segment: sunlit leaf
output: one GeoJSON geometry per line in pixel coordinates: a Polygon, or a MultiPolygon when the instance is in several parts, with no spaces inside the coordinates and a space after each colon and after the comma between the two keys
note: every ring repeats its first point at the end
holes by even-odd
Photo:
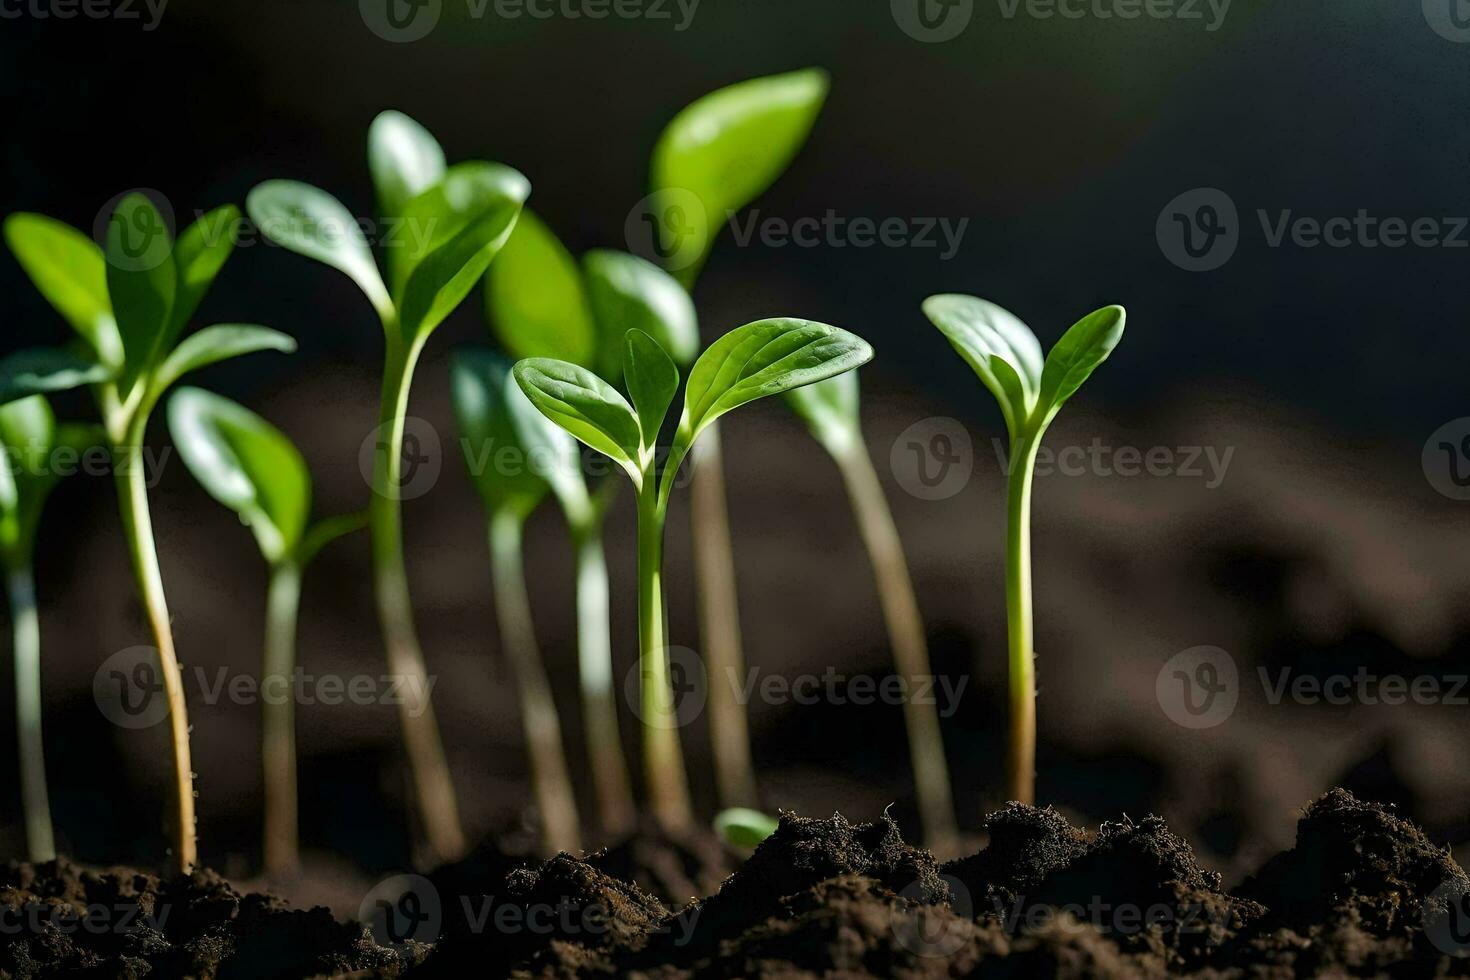
{"type": "Polygon", "coordinates": [[[594,323],[578,263],[546,225],[530,209],[523,209],[507,242],[491,264],[485,279],[486,314],[502,347],[515,358],[552,357],[592,368],[598,349],[598,329],[594,323]]]}
{"type": "Polygon", "coordinates": [[[39,214],[17,212],[4,221],[4,236],[9,247],[40,292],[77,333],[89,344],[104,363],[118,366],[122,359],[122,348],[107,289],[106,262],[102,251],[94,241],[70,226],[39,214]]]}

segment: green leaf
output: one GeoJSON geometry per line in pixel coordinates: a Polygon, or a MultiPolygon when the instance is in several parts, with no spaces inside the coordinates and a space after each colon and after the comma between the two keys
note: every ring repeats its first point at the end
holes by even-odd
{"type": "Polygon", "coordinates": [[[286,180],[270,180],[257,185],[246,197],[246,211],[262,235],[285,248],[321,262],[346,274],[361,288],[385,323],[391,322],[394,314],[393,305],[358,222],[338,200],[326,192],[308,184],[286,180]]]}
{"type": "Polygon", "coordinates": [[[1122,338],[1126,316],[1123,307],[1114,305],[1095,311],[1073,325],[1053,347],[1046,358],[1040,386],[1040,397],[1049,418],[1055,415],[1065,401],[1075,393],[1093,372],[1111,353],[1122,338]]]}
{"type": "Polygon", "coordinates": [[[505,358],[487,351],[459,351],[451,360],[451,392],[467,467],[488,512],[493,514],[508,510],[522,517],[529,515],[547,494],[549,484],[536,473],[514,423],[509,404],[510,393],[518,389],[511,378],[511,364],[505,358]]]}
{"type": "Polygon", "coordinates": [[[1000,306],[972,296],[956,294],[930,296],[923,304],[924,312],[977,374],[999,403],[1010,435],[1016,437],[1027,422],[1037,402],[1041,383],[1043,360],[1040,345],[1034,334],[1023,322],[1000,306]]]}
{"type": "Polygon", "coordinates": [[[652,451],[657,445],[660,430],[679,385],[680,375],[675,363],[652,336],[640,330],[634,329],[625,333],[623,367],[625,383],[638,417],[645,451],[652,451]]]}
{"type": "Polygon", "coordinates": [[[806,425],[816,439],[833,453],[838,453],[855,444],[861,439],[858,372],[848,371],[825,380],[788,391],[783,397],[789,407],[806,425]]]}
{"type": "Polygon", "coordinates": [[[168,336],[178,288],[178,272],[172,257],[173,241],[162,216],[145,194],[131,193],[121,200],[109,219],[105,253],[107,260],[106,280],[123,346],[124,362],[119,386],[126,392],[134,380],[149,371],[159,355],[168,336]]]}
{"type": "Polygon", "coordinates": [[[506,403],[519,441],[534,472],[549,484],[570,522],[574,525],[591,518],[593,506],[581,467],[581,458],[578,443],[569,433],[543,415],[515,382],[506,386],[506,403]]]}
{"type": "Polygon", "coordinates": [[[479,162],[453,166],[444,180],[408,203],[407,229],[412,236],[419,227],[426,233],[424,242],[411,244],[405,280],[395,294],[404,338],[423,337],[444,320],[461,302],[484,273],[513,230],[530,185],[517,171],[500,165],[479,162]]]}
{"type": "Polygon", "coordinates": [[[178,277],[178,292],[171,318],[171,326],[163,342],[165,348],[182,332],[233,251],[241,217],[238,208],[233,205],[224,205],[202,216],[181,234],[173,251],[178,277]]]}
{"type": "Polygon", "coordinates": [[[713,824],[716,833],[730,845],[741,848],[754,848],[777,831],[779,821],[759,811],[745,808],[732,808],[720,812],[716,817],[713,824]]]}
{"type": "Polygon", "coordinates": [[[79,231],[59,221],[35,213],[16,213],[4,221],[4,234],[7,244],[40,292],[77,333],[89,344],[104,363],[116,366],[122,362],[122,346],[107,289],[106,260],[98,245],[79,231]]]}
{"type": "Polygon", "coordinates": [[[187,337],[174,348],[155,371],[151,386],[155,398],[185,374],[203,367],[249,353],[270,350],[286,353],[294,352],[297,344],[290,336],[260,325],[212,325],[187,337]]]}
{"type": "Polygon", "coordinates": [[[551,357],[593,368],[598,349],[598,336],[577,262],[549,228],[530,209],[523,209],[507,242],[495,258],[485,278],[486,314],[502,347],[515,358],[551,357]]]}
{"type": "Polygon", "coordinates": [[[795,318],[774,318],[748,324],[723,335],[700,356],[690,374],[680,426],[682,444],[691,445],[701,430],[720,416],[748,402],[815,383],[860,366],[871,359],[874,351],[865,341],[838,327],[795,318]]]}
{"type": "Polygon", "coordinates": [[[625,336],[632,329],[649,334],[678,365],[686,367],[697,357],[699,346],[698,323],[693,302],[685,288],[669,274],[650,262],[625,252],[600,249],[588,252],[583,259],[591,308],[604,346],[604,370],[611,375],[621,363],[625,336]]]}
{"type": "Polygon", "coordinates": [[[652,180],[654,192],[684,192],[692,194],[704,208],[704,221],[694,221],[691,228],[701,239],[692,250],[692,261],[679,270],[679,279],[687,285],[693,281],[727,215],[746,207],[784,172],[807,139],[829,91],[829,76],[819,68],[747,80],[718,90],[699,99],[677,114],[660,138],[653,154],[652,180]]]}
{"type": "Polygon", "coordinates": [[[304,459],[288,438],[267,421],[234,401],[196,387],[183,387],[170,397],[167,409],[169,429],[180,454],[192,474],[212,497],[238,514],[251,529],[266,561],[273,564],[293,554],[304,533],[311,503],[311,482],[304,459]]]}
{"type": "Polygon", "coordinates": [[[380,214],[389,218],[399,217],[410,200],[442,179],[446,168],[445,155],[440,145],[424,127],[405,114],[395,110],[386,110],[376,117],[369,128],[368,141],[369,165],[377,194],[380,214]]]}
{"type": "Polygon", "coordinates": [[[610,457],[627,471],[637,485],[643,479],[640,465],[641,433],[639,419],[633,409],[617,390],[590,371],[568,362],[532,357],[518,362],[513,369],[515,379],[530,401],[548,418],[589,447],[610,457]]]}
{"type": "Polygon", "coordinates": [[[57,424],[50,406],[42,396],[32,396],[0,406],[0,446],[4,447],[6,465],[0,466],[0,549],[8,561],[28,562],[34,549],[36,531],[46,499],[63,474],[75,471],[85,450],[101,444],[102,434],[98,426],[73,423],[57,424]],[[64,448],[71,454],[64,458],[59,452],[64,448]]]}
{"type": "Polygon", "coordinates": [[[112,375],[112,369],[94,360],[64,348],[30,348],[13,353],[0,360],[0,405],[31,395],[67,390],[84,385],[108,380],[112,375]]]}
{"type": "Polygon", "coordinates": [[[322,519],[311,525],[304,534],[297,548],[297,562],[303,568],[310,563],[323,548],[341,537],[367,527],[369,523],[369,512],[364,510],[322,519]]]}

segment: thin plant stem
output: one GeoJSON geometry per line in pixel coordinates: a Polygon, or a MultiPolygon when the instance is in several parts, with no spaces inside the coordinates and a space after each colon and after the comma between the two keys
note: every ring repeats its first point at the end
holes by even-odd
{"type": "Polygon", "coordinates": [[[186,702],[152,529],[142,448],[148,413],[140,410],[129,427],[123,445],[116,448],[121,466],[115,469],[123,525],[135,574],[157,648],[168,711],[175,778],[175,818],[173,855],[178,872],[188,874],[197,863],[195,803],[186,702]]]}
{"type": "Polygon", "coordinates": [[[746,710],[736,697],[739,679],[745,674],[733,554],[718,424],[710,424],[694,452],[694,476],[691,488],[692,545],[701,632],[710,684],[708,707],[710,721],[711,749],[721,807],[754,807],[758,803],[746,710]]]}
{"type": "Polygon", "coordinates": [[[272,566],[269,578],[263,668],[263,690],[276,690],[281,696],[262,699],[262,753],[264,796],[264,860],[267,873],[279,876],[291,875],[299,868],[298,811],[293,682],[297,625],[301,591],[301,570],[295,562],[287,559],[272,566]]]}
{"type": "Polygon", "coordinates": [[[389,669],[409,690],[421,692],[422,703],[400,698],[400,723],[426,840],[433,858],[445,863],[464,855],[466,845],[446,757],[430,700],[427,674],[413,619],[403,548],[401,504],[402,452],[406,414],[413,371],[420,351],[419,343],[404,344],[390,323],[374,463],[372,497],[369,506],[375,593],[389,669]]]}
{"type": "Polygon", "coordinates": [[[576,802],[566,762],[558,715],[535,634],[524,574],[522,547],[523,517],[510,511],[502,511],[491,516],[489,534],[495,602],[502,640],[516,681],[529,757],[533,789],[542,821],[543,839],[548,851],[579,852],[581,844],[576,802]]]}
{"type": "Polygon", "coordinates": [[[650,810],[661,829],[670,834],[684,834],[693,828],[693,817],[670,682],[662,576],[663,538],[666,509],[660,501],[652,471],[648,472],[638,492],[638,558],[641,715],[644,730],[643,751],[644,777],[650,810]]]}
{"type": "Polygon", "coordinates": [[[903,707],[916,790],[916,798],[926,843],[939,856],[954,856],[958,846],[954,804],[936,704],[920,704],[911,694],[932,684],[933,677],[922,618],[899,536],[879,478],[865,445],[858,437],[834,454],[848,491],[863,540],[869,554],[898,674],[908,681],[903,707]]]}
{"type": "Polygon", "coordinates": [[[1010,726],[1007,762],[1007,791],[1011,800],[1033,805],[1035,798],[1036,709],[1030,532],[1030,515],[1034,465],[1040,441],[1040,434],[1022,436],[1012,452],[1007,495],[1006,591],[1008,632],[1010,726]]]}
{"type": "Polygon", "coordinates": [[[591,521],[573,531],[576,560],[576,584],[579,672],[589,762],[591,766],[601,828],[609,836],[620,837],[632,831],[637,820],[626,759],[622,750],[613,680],[608,569],[599,523],[591,521]]]}
{"type": "Polygon", "coordinates": [[[34,863],[50,861],[56,857],[49,804],[43,751],[40,643],[39,625],[32,569],[28,560],[17,563],[9,569],[6,581],[13,628],[17,718],[21,792],[28,859],[34,863]]]}

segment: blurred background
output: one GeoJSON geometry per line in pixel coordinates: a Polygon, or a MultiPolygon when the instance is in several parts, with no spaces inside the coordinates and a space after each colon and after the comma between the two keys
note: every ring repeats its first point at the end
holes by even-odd
{"type": "MultiPolygon", "coordinates": [[[[931,292],[973,292],[1013,309],[1050,345],[1080,315],[1109,302],[1128,307],[1128,336],[1047,438],[1053,449],[1099,446],[1108,464],[1040,475],[1034,501],[1041,797],[1083,822],[1163,812],[1210,865],[1235,876],[1290,842],[1299,807],[1335,784],[1399,805],[1445,845],[1470,846],[1470,784],[1460,763],[1470,726],[1470,566],[1470,503],[1452,477],[1470,470],[1467,299],[1470,123],[1454,102],[1470,61],[1463,0],[1118,3],[961,0],[927,28],[910,0],[653,0],[595,20],[578,0],[517,4],[429,0],[423,37],[394,36],[371,1],[117,0],[74,11],[62,0],[0,0],[0,75],[6,101],[0,211],[37,210],[91,231],[119,191],[152,187],[186,220],[272,177],[296,177],[334,191],[355,214],[373,214],[364,133],[380,109],[401,108],[436,134],[450,158],[503,160],[532,179],[534,208],[573,250],[630,246],[623,229],[647,190],[649,152],[671,115],[704,92],[741,79],[815,64],[831,71],[833,91],[806,150],[746,217],[776,223],[831,216],[845,228],[808,246],[723,233],[695,293],[706,339],[760,316],[799,315],[842,325],[872,341],[879,358],[862,372],[866,433],[907,547],[938,673],[967,686],[943,725],[963,830],[975,836],[1002,794],[1004,712],[1003,425],[989,395],[918,310],[931,292]],[[1208,730],[1175,724],[1156,683],[1172,656],[1204,644],[1227,651],[1241,678],[1235,712],[1208,730]],[[1273,702],[1266,677],[1436,677],[1442,695],[1429,705],[1273,702]],[[913,445],[953,435],[962,470],[937,495],[918,480],[913,445]],[[863,244],[850,230],[854,219],[898,220],[902,241],[863,244]],[[1172,462],[1146,471],[1118,462],[1164,448],[1172,462]],[[1298,219],[1338,228],[1324,240],[1298,219]],[[1225,223],[1209,238],[1204,206],[1225,223]]],[[[108,478],[67,480],[47,512],[39,561],[51,799],[62,850],[88,862],[158,862],[169,786],[164,726],[132,732],[108,723],[91,696],[97,664],[146,638],[108,478]]],[[[835,467],[781,404],[753,405],[724,428],[747,660],[762,674],[886,674],[890,655],[869,569],[835,467]]],[[[447,353],[490,339],[476,295],[432,338],[410,410],[441,437],[438,480],[404,508],[415,607],[467,829],[477,840],[512,831],[528,805],[524,746],[508,667],[496,640],[482,512],[459,458],[447,392],[447,353]]],[[[257,356],[210,369],[198,382],[245,402],[295,438],[313,467],[319,515],[365,505],[359,450],[374,428],[382,336],[370,307],[346,277],[256,240],[236,251],[196,322],[263,322],[299,338],[298,354],[257,356]]],[[[412,819],[393,706],[300,706],[302,843],[316,879],[280,887],[290,897],[354,907],[363,883],[411,862],[412,819]]],[[[159,417],[154,521],[184,666],[258,672],[266,573],[250,535],[179,466],[159,417]]],[[[770,704],[750,704],[764,804],[872,820],[886,804],[917,833],[900,707],[770,704]]],[[[259,867],[259,710],[190,689],[203,858],[243,879],[259,867]]],[[[383,670],[364,535],[327,550],[306,578],[299,658],[310,672],[375,675],[383,670]]],[[[527,545],[534,606],[588,823],[593,807],[576,706],[570,543],[550,506],[534,517],[527,545]]],[[[618,680],[636,657],[631,499],[624,495],[609,527],[618,680]]],[[[4,254],[5,349],[63,340],[67,328],[4,254]]],[[[668,543],[672,641],[698,651],[684,498],[676,498],[668,543]]],[[[714,812],[705,717],[683,731],[701,813],[714,812]]],[[[0,792],[0,854],[21,852],[18,797],[0,792]]],[[[91,411],[81,395],[56,400],[62,416],[91,411]]],[[[14,786],[14,753],[0,752],[0,785],[14,786]]]]}

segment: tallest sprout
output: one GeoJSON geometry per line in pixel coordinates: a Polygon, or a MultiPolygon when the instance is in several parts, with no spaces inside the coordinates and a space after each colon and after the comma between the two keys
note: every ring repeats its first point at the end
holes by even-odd
{"type": "MultiPolygon", "coordinates": [[[[390,670],[416,690],[427,690],[427,673],[412,614],[404,556],[401,507],[405,421],[414,369],[431,332],[465,299],[510,234],[531,187],[522,174],[504,165],[475,161],[446,167],[443,150],[428,132],[402,113],[388,111],[377,116],[369,131],[369,160],[382,214],[388,277],[386,285],[356,219],[340,202],[322,190],[296,181],[272,180],[251,190],[246,210],[265,236],[285,247],[345,272],[363,290],[379,316],[386,341],[378,428],[375,433],[369,518],[376,598],[390,670]]],[[[431,851],[443,861],[463,854],[466,845],[436,719],[427,701],[421,706],[400,705],[400,717],[421,818],[431,851]]]]}
{"type": "Polygon", "coordinates": [[[1070,328],[1044,359],[1037,338],[1021,320],[997,305],[966,295],[937,295],[926,300],[923,309],[995,397],[1003,414],[1010,441],[1007,505],[1006,584],[1010,680],[1009,691],[1011,729],[1007,765],[1008,798],[1028,804],[1034,802],[1035,760],[1035,683],[1030,540],[1030,511],[1034,466],[1043,435],[1064,404],[1116,347],[1124,331],[1125,310],[1113,305],[1091,313],[1070,328]]]}

